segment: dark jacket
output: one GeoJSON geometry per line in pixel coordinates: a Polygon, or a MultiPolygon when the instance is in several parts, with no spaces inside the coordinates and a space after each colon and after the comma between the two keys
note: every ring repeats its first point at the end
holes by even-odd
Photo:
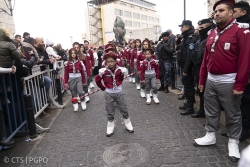
{"type": "Polygon", "coordinates": [[[191,58],[192,54],[193,49],[194,51],[196,40],[197,42],[197,37],[194,33],[194,29],[192,28],[182,33],[183,37],[183,39],[181,43],[177,48],[180,49],[177,52],[177,60],[180,67],[183,68],[183,72],[186,73],[190,73],[192,70],[193,63],[191,58]]]}
{"type": "Polygon", "coordinates": [[[159,54],[158,52],[159,57],[158,57],[160,61],[166,60],[171,61],[173,56],[174,46],[174,44],[170,41],[172,40],[168,40],[167,42],[162,41],[157,45],[161,45],[160,46],[156,48],[159,49],[159,54]]]}
{"type": "Polygon", "coordinates": [[[0,67],[6,68],[10,68],[14,64],[14,60],[17,60],[21,58],[21,53],[12,42],[10,38],[7,34],[7,31],[5,29],[1,28],[0,29],[0,62],[0,67]]]}
{"type": "MultiPolygon", "coordinates": [[[[46,51],[44,50],[39,49],[41,48],[36,48],[39,58],[40,60],[42,58],[44,60],[40,61],[39,59],[37,64],[41,64],[50,65],[52,64],[46,51]]],[[[47,68],[45,66],[41,66],[41,71],[43,71],[47,68]]]]}

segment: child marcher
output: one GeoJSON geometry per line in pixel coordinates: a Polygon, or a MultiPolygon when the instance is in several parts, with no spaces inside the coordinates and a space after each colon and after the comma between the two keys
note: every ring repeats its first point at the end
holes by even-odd
{"type": "Polygon", "coordinates": [[[107,66],[99,70],[99,74],[96,76],[95,80],[98,87],[103,91],[105,90],[105,99],[107,114],[108,121],[107,126],[107,132],[106,136],[109,137],[113,134],[115,125],[114,120],[115,111],[115,107],[114,103],[115,101],[123,117],[125,126],[127,130],[130,134],[134,132],[130,119],[126,105],[124,97],[124,95],[122,92],[122,83],[124,78],[124,74],[127,70],[123,67],[119,67],[117,64],[117,56],[114,52],[110,51],[107,53],[105,53],[104,58],[106,60],[107,66]],[[103,86],[102,79],[104,83],[104,85],[103,86]]]}
{"type": "Polygon", "coordinates": [[[55,60],[55,62],[53,64],[53,70],[55,71],[52,71],[56,74],[58,73],[59,69],[57,67],[57,60],[58,60],[62,57],[58,55],[57,54],[54,50],[53,48],[54,42],[48,39],[46,39],[46,51],[50,58],[54,58],[55,60]]]}
{"type": "Polygon", "coordinates": [[[66,84],[64,85],[68,86],[72,95],[72,100],[74,111],[78,111],[78,95],[80,98],[82,110],[86,110],[86,102],[84,97],[81,97],[85,94],[83,90],[83,85],[86,85],[86,81],[84,73],[82,63],[78,60],[77,51],[73,48],[69,50],[69,58],[68,62],[65,67],[65,72],[64,76],[65,82],[66,84]]]}
{"type": "Polygon", "coordinates": [[[150,91],[151,88],[153,91],[153,99],[156,104],[160,103],[159,102],[157,94],[157,89],[156,84],[159,80],[159,69],[158,60],[156,60],[152,58],[154,51],[151,49],[145,49],[145,51],[146,59],[142,61],[141,66],[141,79],[143,84],[145,84],[146,90],[146,104],[151,104],[150,91]]]}

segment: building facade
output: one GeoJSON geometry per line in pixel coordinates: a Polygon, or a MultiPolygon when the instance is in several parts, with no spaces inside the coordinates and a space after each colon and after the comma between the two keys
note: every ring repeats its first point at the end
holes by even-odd
{"type": "MultiPolygon", "coordinates": [[[[213,12],[213,7],[214,3],[218,0],[207,0],[208,8],[208,17],[210,17],[213,12]]],[[[247,2],[250,3],[250,0],[242,0],[247,2]]],[[[235,0],[235,2],[242,1],[240,0],[235,0]]]]}
{"type": "Polygon", "coordinates": [[[7,2],[7,5],[4,0],[0,0],[0,27],[5,27],[13,36],[15,33],[15,26],[13,18],[14,17],[10,15],[11,13],[10,8],[8,7],[10,7],[8,3],[9,1],[5,1],[7,2]]]}
{"type": "Polygon", "coordinates": [[[86,34],[86,38],[91,40],[91,42],[96,44],[100,46],[105,44],[109,41],[115,40],[115,35],[113,31],[114,23],[117,16],[118,16],[123,20],[125,24],[125,28],[126,32],[125,37],[126,40],[138,38],[143,39],[146,37],[150,39],[155,40],[160,34],[160,16],[156,14],[155,6],[156,5],[148,1],[142,0],[115,0],[107,2],[109,0],[106,0],[106,3],[101,3],[94,6],[92,0],[92,4],[88,4],[88,12],[86,20],[86,29],[87,33],[86,34]]]}

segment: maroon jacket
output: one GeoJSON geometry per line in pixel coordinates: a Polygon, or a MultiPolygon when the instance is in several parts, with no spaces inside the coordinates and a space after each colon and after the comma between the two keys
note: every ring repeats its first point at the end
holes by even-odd
{"type": "MultiPolygon", "coordinates": [[[[239,25],[241,23],[237,23],[223,33],[219,38],[215,46],[215,52],[211,52],[211,48],[214,41],[216,35],[214,30],[212,30],[209,36],[208,36],[202,65],[200,71],[200,76],[199,85],[205,85],[206,80],[208,75],[208,72],[215,75],[220,75],[224,74],[237,73],[235,80],[235,83],[233,89],[239,91],[244,91],[245,88],[248,82],[248,76],[250,68],[250,48],[248,44],[250,43],[250,36],[249,29],[245,28],[240,28],[239,25]]],[[[218,27],[218,32],[222,31],[218,27]]],[[[229,24],[234,20],[232,20],[229,24]]]]}
{"type": "Polygon", "coordinates": [[[89,56],[85,56],[85,60],[83,60],[83,62],[86,68],[87,76],[90,77],[91,77],[91,66],[89,58],[89,56]]]}
{"type": "Polygon", "coordinates": [[[94,67],[95,62],[93,54],[93,52],[90,48],[87,53],[89,54],[89,59],[91,63],[91,67],[94,67]]]}
{"type": "Polygon", "coordinates": [[[134,59],[137,59],[137,49],[131,49],[130,52],[130,64],[131,70],[134,70],[134,59]]]}
{"type": "Polygon", "coordinates": [[[113,83],[113,79],[112,75],[111,75],[113,72],[114,73],[116,82],[116,86],[120,86],[122,83],[124,78],[124,74],[126,71],[126,69],[122,67],[116,66],[116,67],[115,71],[112,71],[112,73],[111,72],[111,70],[108,67],[102,68],[99,70],[99,75],[97,75],[95,79],[96,83],[99,88],[104,91],[107,88],[105,87],[109,88],[113,88],[114,87],[113,83]],[[102,82],[101,83],[102,79],[104,83],[104,86],[102,82]]]}
{"type": "Polygon", "coordinates": [[[140,76],[142,81],[146,80],[145,79],[145,74],[146,70],[154,70],[156,75],[156,79],[159,79],[159,73],[160,75],[159,70],[159,68],[158,61],[154,59],[152,59],[149,61],[146,59],[141,63],[140,70],[141,68],[141,74],[140,76]],[[148,66],[148,62],[151,62],[149,64],[148,66]]]}
{"type": "Polygon", "coordinates": [[[123,54],[126,59],[126,63],[129,64],[130,64],[130,51],[131,49],[130,48],[126,48],[123,53],[123,54]]]}
{"type": "MultiPolygon", "coordinates": [[[[140,54],[138,55],[136,64],[138,72],[139,71],[141,71],[141,70],[140,66],[142,61],[146,59],[145,53],[144,52],[140,52],[140,54]]],[[[151,58],[156,59],[156,56],[154,55],[151,56],[153,57],[151,58]]]]}
{"type": "Polygon", "coordinates": [[[86,82],[85,76],[84,74],[83,67],[80,61],[78,61],[74,63],[72,61],[68,61],[67,65],[65,67],[64,76],[65,84],[68,84],[69,77],[69,73],[74,73],[73,70],[73,65],[75,69],[75,73],[80,73],[82,78],[82,83],[85,84],[86,82]]]}

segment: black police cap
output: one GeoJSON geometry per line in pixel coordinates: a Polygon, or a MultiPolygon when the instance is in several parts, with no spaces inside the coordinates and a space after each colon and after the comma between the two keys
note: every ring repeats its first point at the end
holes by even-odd
{"type": "Polygon", "coordinates": [[[167,31],[165,32],[163,32],[161,36],[163,37],[168,36],[171,34],[167,31]]]}
{"type": "Polygon", "coordinates": [[[199,21],[198,20],[198,25],[206,24],[207,23],[211,23],[211,20],[209,19],[203,19],[199,21]]]}
{"type": "Polygon", "coordinates": [[[192,21],[188,20],[183,20],[181,25],[178,26],[181,27],[185,25],[193,26],[192,25],[192,21]]]}
{"type": "Polygon", "coordinates": [[[249,3],[244,1],[239,1],[241,2],[237,2],[234,7],[235,8],[239,8],[250,9],[249,3]]]}

